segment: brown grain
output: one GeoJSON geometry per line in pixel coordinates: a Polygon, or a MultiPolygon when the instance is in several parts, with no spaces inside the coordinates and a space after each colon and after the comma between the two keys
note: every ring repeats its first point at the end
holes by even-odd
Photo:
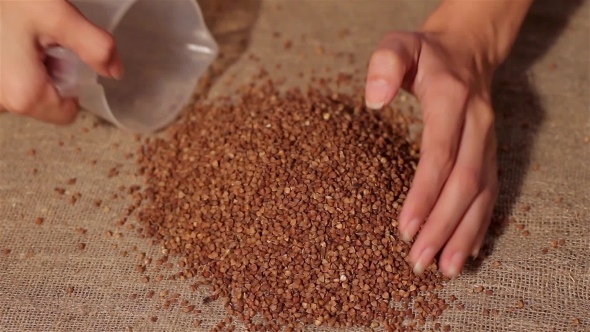
{"type": "Polygon", "coordinates": [[[198,276],[211,285],[214,294],[202,299],[206,306],[221,297],[250,329],[273,330],[279,318],[284,326],[300,323],[304,325],[401,329],[405,320],[414,329],[440,316],[447,307],[447,303],[436,295],[445,279],[436,269],[436,262],[420,276],[414,275],[406,259],[411,246],[397,238],[397,218],[409,189],[419,155],[419,147],[405,140],[406,129],[399,119],[388,119],[384,113],[365,109],[362,94],[349,96],[311,88],[306,92],[292,89],[282,94],[268,81],[260,86],[244,86],[233,101],[223,98],[210,105],[200,102],[184,121],[170,128],[168,138],[146,138],[144,146],[138,150],[139,167],[145,183],[140,194],[142,202],[135,204],[140,225],[137,232],[164,248],[164,256],[156,261],[156,266],[174,268],[168,257],[181,257],[180,272],[169,275],[171,279],[186,280],[198,276]],[[407,308],[397,313],[388,306],[389,301],[403,302],[407,308]],[[253,324],[249,318],[261,316],[265,322],[253,324]]]}
{"type": "Polygon", "coordinates": [[[183,312],[187,313],[192,312],[195,308],[195,306],[193,305],[189,305],[191,306],[188,306],[184,308],[183,307],[183,312]]]}
{"type": "Polygon", "coordinates": [[[79,250],[84,250],[86,246],[86,244],[84,243],[78,243],[77,246],[79,250]]]}
{"type": "Polygon", "coordinates": [[[37,217],[35,221],[35,224],[40,225],[43,223],[44,219],[40,217],[37,217]]]}

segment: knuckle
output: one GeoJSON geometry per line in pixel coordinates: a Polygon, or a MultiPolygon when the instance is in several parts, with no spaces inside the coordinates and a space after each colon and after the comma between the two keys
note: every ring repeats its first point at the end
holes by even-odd
{"type": "Polygon", "coordinates": [[[494,127],[495,123],[495,116],[494,112],[489,103],[485,101],[478,98],[475,98],[473,102],[474,112],[469,112],[467,116],[472,119],[477,123],[478,127],[484,130],[489,131],[494,127]]]}
{"type": "Polygon", "coordinates": [[[486,128],[490,129],[494,127],[495,123],[495,116],[492,110],[485,110],[481,112],[480,117],[480,123],[483,128],[486,128]]]}
{"type": "Polygon", "coordinates": [[[461,167],[456,169],[458,178],[457,182],[458,190],[470,196],[474,196],[481,190],[482,181],[480,172],[472,168],[461,167]]]}
{"type": "Polygon", "coordinates": [[[92,38],[93,52],[93,59],[88,59],[96,62],[103,63],[108,62],[115,48],[115,42],[113,37],[107,32],[102,30],[97,30],[96,35],[92,38]]]}
{"type": "Polygon", "coordinates": [[[400,64],[402,63],[402,59],[400,55],[392,49],[388,47],[379,47],[372,55],[370,61],[371,63],[380,62],[396,64],[400,64]]]}
{"type": "Polygon", "coordinates": [[[440,169],[442,173],[448,175],[454,162],[455,150],[450,144],[442,144],[429,151],[425,152],[424,156],[426,157],[430,164],[436,166],[436,169],[440,169]]]}
{"type": "Polygon", "coordinates": [[[70,29],[70,23],[72,20],[72,12],[69,4],[65,1],[54,1],[45,9],[49,10],[44,17],[44,22],[45,26],[49,32],[56,34],[64,33],[70,29]]]}
{"type": "Polygon", "coordinates": [[[463,100],[467,99],[469,92],[469,85],[465,82],[454,75],[450,73],[442,73],[437,75],[434,79],[437,85],[444,89],[448,92],[456,95],[463,100]]]}

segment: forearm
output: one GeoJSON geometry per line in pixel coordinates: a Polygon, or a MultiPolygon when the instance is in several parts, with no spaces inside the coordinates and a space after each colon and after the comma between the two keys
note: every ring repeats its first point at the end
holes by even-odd
{"type": "Polygon", "coordinates": [[[497,66],[505,60],[510,51],[526,15],[531,5],[534,0],[443,0],[439,6],[430,16],[423,25],[422,30],[426,32],[451,32],[460,34],[483,54],[491,64],[497,66]]]}

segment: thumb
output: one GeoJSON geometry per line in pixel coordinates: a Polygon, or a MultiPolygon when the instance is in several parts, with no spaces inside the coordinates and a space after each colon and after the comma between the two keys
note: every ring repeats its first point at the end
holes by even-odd
{"type": "Polygon", "coordinates": [[[365,93],[365,100],[367,108],[376,109],[380,109],[384,106],[390,104],[398,92],[407,76],[412,73],[418,58],[420,45],[415,36],[405,33],[394,32],[389,34],[383,39],[378,48],[370,58],[367,77],[365,93]]]}
{"type": "Polygon", "coordinates": [[[106,77],[110,77],[118,79],[122,77],[123,71],[122,63],[113,37],[106,31],[91,23],[74,7],[66,2],[66,6],[60,6],[59,15],[55,15],[55,20],[48,20],[41,22],[41,31],[61,46],[71,49],[75,53],[87,64],[100,75],[106,77]]]}

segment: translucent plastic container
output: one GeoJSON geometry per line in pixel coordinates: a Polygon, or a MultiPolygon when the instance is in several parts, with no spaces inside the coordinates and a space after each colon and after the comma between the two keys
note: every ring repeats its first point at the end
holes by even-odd
{"type": "Polygon", "coordinates": [[[46,50],[49,72],[60,94],[65,97],[77,97],[82,107],[122,129],[140,133],[154,132],[170,124],[189,101],[199,79],[217,56],[218,48],[205,23],[196,0],[72,0],[71,2],[93,23],[112,33],[116,41],[124,67],[124,77],[120,81],[100,77],[71,51],[60,47],[54,47],[46,50]]]}

